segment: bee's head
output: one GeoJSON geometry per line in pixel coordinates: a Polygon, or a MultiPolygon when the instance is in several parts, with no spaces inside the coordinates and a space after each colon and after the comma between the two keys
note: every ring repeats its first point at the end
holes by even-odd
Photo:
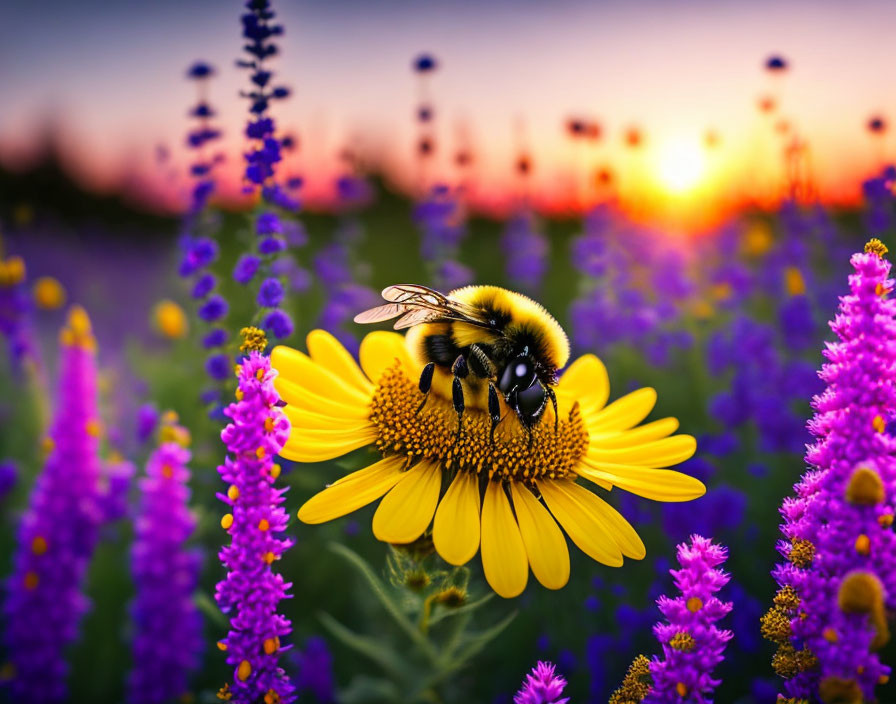
{"type": "Polygon", "coordinates": [[[546,369],[544,365],[532,356],[529,348],[525,347],[517,354],[511,356],[503,369],[499,370],[497,386],[509,406],[517,411],[521,418],[536,420],[542,413],[546,399],[546,386],[553,381],[553,371],[546,369]]]}

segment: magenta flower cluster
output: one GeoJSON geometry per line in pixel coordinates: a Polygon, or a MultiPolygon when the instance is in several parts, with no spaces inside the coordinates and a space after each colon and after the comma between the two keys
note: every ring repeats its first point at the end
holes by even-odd
{"type": "Polygon", "coordinates": [[[689,542],[677,546],[677,557],[682,569],[670,570],[680,594],[673,598],[662,596],[656,602],[666,621],[654,625],[654,634],[662,646],[663,659],[656,658],[649,664],[653,685],[644,700],[645,704],[677,704],[690,701],[711,704],[713,691],[720,681],[712,677],[713,670],[724,658],[723,652],[732,635],[731,631],[719,629],[716,623],[731,611],[732,603],[720,600],[715,594],[729,581],[729,576],[718,567],[727,559],[727,549],[697,535],[692,535],[689,542]]]}
{"type": "Polygon", "coordinates": [[[775,605],[763,620],[764,635],[780,644],[774,663],[779,674],[787,678],[786,689],[790,697],[827,701],[875,701],[875,688],[889,678],[890,668],[882,662],[877,652],[890,638],[885,614],[896,609],[896,538],[892,529],[896,491],[896,439],[886,432],[886,422],[896,405],[896,301],[888,297],[894,283],[889,277],[891,264],[880,256],[887,250],[874,240],[850,260],[855,272],[849,277],[850,294],[842,297],[838,314],[831,325],[839,340],[827,346],[821,377],[828,387],[812,401],[816,412],[808,427],[817,440],[807,451],[808,469],[780,510],[784,519],[779,550],[785,558],[772,573],[780,586],[775,605]]]}
{"type": "Polygon", "coordinates": [[[278,663],[278,657],[289,648],[280,641],[291,631],[290,621],[278,613],[278,603],[288,596],[289,583],[273,570],[273,564],[293,542],[283,536],[289,518],[282,506],[284,490],[273,486],[280,470],[274,459],[287,440],[290,428],[288,420],[277,405],[279,399],[273,385],[275,374],[268,358],[255,350],[241,363],[236,401],[223,411],[232,419],[220,435],[230,454],[218,470],[229,489],[218,497],[231,508],[221,521],[231,539],[230,544],[223,547],[218,556],[229,572],[216,588],[216,599],[222,611],[230,616],[230,631],[219,643],[235,673],[229,691],[234,702],[247,704],[268,699],[286,703],[295,699],[293,686],[278,663]]]}
{"type": "Polygon", "coordinates": [[[193,600],[198,583],[201,561],[199,551],[185,547],[195,528],[196,522],[188,508],[190,493],[188,486],[190,451],[177,443],[168,441],[161,444],[149,458],[145,476],[138,481],[141,499],[134,525],[135,533],[132,555],[132,565],[136,594],[131,610],[135,631],[133,646],[133,665],[128,684],[128,700],[136,704],[151,704],[175,700],[187,692],[189,676],[198,667],[203,645],[201,616],[193,600]]]}
{"type": "Polygon", "coordinates": [[[561,698],[567,683],[563,677],[556,674],[556,665],[540,660],[527,676],[520,689],[514,696],[513,704],[566,704],[569,700],[568,696],[561,698]]]}
{"type": "Polygon", "coordinates": [[[89,605],[83,591],[88,566],[97,542],[101,517],[99,438],[95,341],[85,311],[76,307],[70,311],[67,324],[61,334],[61,363],[56,415],[44,448],[49,453],[44,467],[32,491],[27,509],[20,522],[13,570],[6,587],[4,641],[12,663],[12,700],[38,704],[64,701],[67,696],[66,682],[68,671],[65,652],[78,636],[79,624],[89,605]]]}

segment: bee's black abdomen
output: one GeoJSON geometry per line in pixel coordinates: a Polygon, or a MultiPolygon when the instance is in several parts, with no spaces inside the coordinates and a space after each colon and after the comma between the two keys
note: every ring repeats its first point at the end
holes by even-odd
{"type": "Polygon", "coordinates": [[[432,334],[423,337],[424,352],[427,359],[441,366],[450,368],[453,363],[460,353],[460,349],[456,346],[448,334],[432,334]]]}

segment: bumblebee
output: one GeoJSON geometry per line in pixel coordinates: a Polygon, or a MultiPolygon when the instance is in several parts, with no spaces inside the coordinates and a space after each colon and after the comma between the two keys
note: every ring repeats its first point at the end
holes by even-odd
{"type": "Polygon", "coordinates": [[[422,410],[432,390],[451,401],[458,416],[458,439],[463,427],[463,414],[468,407],[477,407],[487,411],[491,419],[491,439],[502,418],[502,403],[515,414],[522,426],[529,432],[544,416],[549,401],[553,405],[555,430],[558,420],[555,386],[558,372],[569,359],[569,343],[565,332],[544,307],[524,295],[498,287],[472,285],[452,291],[446,295],[422,285],[394,285],[383,290],[382,295],[387,303],[358,314],[354,320],[362,325],[398,318],[394,325],[395,330],[408,329],[407,342],[423,368],[418,386],[423,396],[418,411],[422,410]]]}

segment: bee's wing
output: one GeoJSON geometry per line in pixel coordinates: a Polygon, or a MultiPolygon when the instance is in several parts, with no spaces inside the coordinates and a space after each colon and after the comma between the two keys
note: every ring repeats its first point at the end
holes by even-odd
{"type": "Polygon", "coordinates": [[[430,322],[438,320],[444,320],[445,316],[437,311],[419,308],[421,309],[411,309],[405,315],[395,322],[394,327],[395,330],[400,330],[412,327],[426,322],[430,322]]]}
{"type": "Polygon", "coordinates": [[[356,316],[354,320],[358,323],[375,323],[403,315],[395,324],[395,330],[404,329],[427,322],[442,320],[456,320],[486,327],[490,324],[481,310],[453,300],[438,291],[421,285],[409,284],[388,286],[381,294],[388,303],[364,312],[356,316]]]}
{"type": "Polygon", "coordinates": [[[406,313],[409,309],[407,306],[394,303],[390,303],[372,308],[358,314],[354,318],[354,322],[362,324],[367,324],[376,323],[392,319],[406,313]]]}
{"type": "Polygon", "coordinates": [[[435,290],[425,286],[413,284],[399,284],[387,287],[382,292],[382,297],[387,301],[398,303],[405,303],[422,304],[434,306],[445,306],[450,300],[441,293],[435,290]]]}

